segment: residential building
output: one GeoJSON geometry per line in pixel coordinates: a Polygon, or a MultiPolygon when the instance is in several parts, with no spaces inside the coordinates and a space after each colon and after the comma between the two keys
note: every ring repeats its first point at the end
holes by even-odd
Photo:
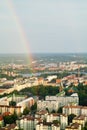
{"type": "Polygon", "coordinates": [[[21,106],[12,106],[4,105],[0,105],[0,113],[2,114],[6,112],[10,112],[12,115],[15,111],[18,115],[21,113],[21,106]]]}
{"type": "Polygon", "coordinates": [[[67,105],[69,106],[64,106],[63,109],[63,114],[69,115],[70,114],[74,114],[78,116],[81,115],[87,116],[87,106],[81,106],[71,105],[67,105]]]}
{"type": "Polygon", "coordinates": [[[84,127],[86,122],[86,117],[82,115],[80,116],[75,117],[72,121],[72,123],[76,123],[81,124],[82,127],[84,127]]]}
{"type": "Polygon", "coordinates": [[[56,125],[52,123],[38,123],[36,126],[36,130],[60,130],[60,125],[58,125],[60,124],[56,125]]]}
{"type": "Polygon", "coordinates": [[[48,111],[46,110],[42,110],[38,112],[36,112],[35,116],[36,118],[40,118],[44,120],[45,119],[46,119],[48,115],[48,111]]]}
{"type": "Polygon", "coordinates": [[[40,110],[46,110],[47,109],[51,112],[53,110],[57,111],[59,107],[59,102],[57,101],[53,101],[55,100],[50,101],[38,100],[37,103],[37,108],[38,112],[40,110]]]}
{"type": "Polygon", "coordinates": [[[27,116],[25,116],[21,118],[18,120],[17,119],[17,123],[16,121],[18,127],[24,130],[34,130],[36,128],[36,124],[43,121],[42,120],[41,118],[35,118],[29,115],[27,116]]]}
{"type": "Polygon", "coordinates": [[[40,77],[39,79],[38,77],[38,85],[42,85],[44,82],[44,78],[40,77]]]}
{"type": "Polygon", "coordinates": [[[5,127],[0,128],[0,130],[18,130],[19,129],[16,124],[12,124],[8,125],[5,127]]]}
{"type": "Polygon", "coordinates": [[[64,106],[63,109],[63,114],[70,115],[70,114],[74,114],[78,116],[82,114],[81,113],[82,106],[77,106],[73,105],[75,106],[69,105],[68,106],[64,106]]]}
{"type": "Polygon", "coordinates": [[[56,120],[60,123],[60,127],[61,129],[65,129],[65,128],[68,124],[68,116],[64,115],[65,114],[52,113],[53,114],[48,114],[46,118],[46,121],[49,122],[54,122],[52,121],[56,120]]]}
{"type": "Polygon", "coordinates": [[[82,107],[81,111],[81,115],[83,115],[87,116],[87,106],[83,106],[85,107],[82,107]]]}
{"type": "Polygon", "coordinates": [[[71,124],[64,129],[66,130],[81,130],[81,125],[77,123],[73,123],[71,124]]]}
{"type": "Polygon", "coordinates": [[[30,108],[33,104],[34,106],[34,100],[31,96],[30,98],[28,98],[18,103],[17,102],[17,106],[21,106],[21,112],[23,112],[23,111],[26,107],[30,108]]]}
{"type": "Polygon", "coordinates": [[[78,105],[79,103],[79,99],[78,94],[74,94],[76,95],[66,96],[59,96],[61,97],[57,96],[46,96],[45,99],[47,101],[57,101],[59,105],[59,107],[70,104],[70,103],[74,103],[78,105]]]}

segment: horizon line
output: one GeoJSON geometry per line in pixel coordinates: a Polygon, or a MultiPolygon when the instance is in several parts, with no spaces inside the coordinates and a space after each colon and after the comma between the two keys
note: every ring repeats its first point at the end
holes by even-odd
{"type": "Polygon", "coordinates": [[[86,54],[87,52],[37,52],[25,53],[26,52],[22,53],[18,52],[10,53],[11,52],[7,53],[9,52],[5,53],[0,53],[1,54],[27,54],[25,55],[30,54],[86,54]]]}

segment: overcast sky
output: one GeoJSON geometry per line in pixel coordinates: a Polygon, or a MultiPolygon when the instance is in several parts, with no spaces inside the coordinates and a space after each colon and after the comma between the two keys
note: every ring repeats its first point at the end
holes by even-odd
{"type": "Polygon", "coordinates": [[[32,52],[52,52],[56,53],[67,52],[87,52],[87,0],[0,0],[0,53],[23,53],[27,52],[27,47],[32,52]]]}

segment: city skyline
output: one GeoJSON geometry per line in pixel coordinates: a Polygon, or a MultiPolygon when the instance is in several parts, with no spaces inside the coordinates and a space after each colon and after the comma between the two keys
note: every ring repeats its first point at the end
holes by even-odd
{"type": "Polygon", "coordinates": [[[85,0],[82,1],[80,0],[75,1],[75,0],[58,1],[54,0],[55,1],[45,0],[36,0],[38,1],[30,0],[18,0],[7,0],[9,1],[4,0],[0,2],[0,11],[1,9],[0,18],[1,23],[0,26],[0,53],[25,53],[29,52],[36,53],[68,53],[72,53],[87,52],[86,45],[87,40],[86,36],[87,30],[87,17],[86,19],[87,11],[87,1],[85,0]]]}

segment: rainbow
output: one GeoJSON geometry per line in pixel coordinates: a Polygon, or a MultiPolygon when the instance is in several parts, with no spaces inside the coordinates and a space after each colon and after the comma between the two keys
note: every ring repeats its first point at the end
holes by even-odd
{"type": "Polygon", "coordinates": [[[14,5],[12,1],[13,0],[7,0],[8,8],[11,12],[12,13],[12,17],[16,25],[19,32],[20,39],[21,41],[22,46],[23,44],[24,50],[25,52],[26,50],[26,56],[28,63],[32,63],[32,60],[33,58],[30,52],[29,42],[27,38],[27,36],[23,27],[20,19],[16,12],[14,5]]]}

